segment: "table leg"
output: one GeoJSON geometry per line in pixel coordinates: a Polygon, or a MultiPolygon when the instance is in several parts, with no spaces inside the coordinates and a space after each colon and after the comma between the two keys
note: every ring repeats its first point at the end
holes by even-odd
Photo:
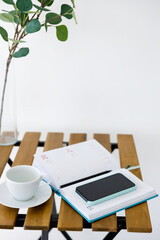
{"type": "Polygon", "coordinates": [[[55,198],[53,202],[52,215],[56,215],[57,214],[56,207],[55,198]]]}
{"type": "Polygon", "coordinates": [[[11,167],[13,163],[13,162],[9,157],[8,162],[9,166],[11,167]]]}
{"type": "Polygon", "coordinates": [[[68,233],[64,231],[61,231],[62,235],[66,238],[64,239],[71,240],[73,239],[68,235],[68,233]]]}
{"type": "Polygon", "coordinates": [[[48,240],[48,238],[49,232],[47,231],[42,231],[42,233],[41,240],[48,240]]]}
{"type": "Polygon", "coordinates": [[[102,239],[105,240],[111,240],[115,238],[116,236],[120,231],[120,230],[116,232],[110,232],[102,239]]]}

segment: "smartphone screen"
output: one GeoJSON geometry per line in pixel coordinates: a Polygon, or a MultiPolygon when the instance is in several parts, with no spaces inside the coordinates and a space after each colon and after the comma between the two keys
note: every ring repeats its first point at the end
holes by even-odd
{"type": "Polygon", "coordinates": [[[89,183],[79,186],[76,188],[76,192],[86,201],[93,202],[103,198],[107,200],[107,197],[111,198],[111,196],[116,197],[114,196],[120,195],[126,193],[135,189],[135,184],[121,173],[117,173],[106,177],[89,183]]]}

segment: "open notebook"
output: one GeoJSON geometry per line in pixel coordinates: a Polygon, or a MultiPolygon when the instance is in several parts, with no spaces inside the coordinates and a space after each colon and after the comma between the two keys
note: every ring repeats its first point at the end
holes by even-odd
{"type": "Polygon", "coordinates": [[[44,180],[49,183],[55,192],[59,195],[67,202],[89,222],[92,222],[96,220],[121,210],[132,206],[157,196],[155,190],[144,183],[126,169],[120,169],[119,164],[114,158],[111,153],[106,150],[103,146],[93,139],[91,140],[76,144],[53,150],[41,153],[36,154],[34,160],[33,165],[39,169],[44,176],[44,180]],[[137,189],[132,192],[122,195],[110,200],[101,203],[94,206],[88,206],[84,200],[75,192],[76,187],[92,181],[106,177],[114,173],[121,173],[127,177],[136,184],[137,189]]]}

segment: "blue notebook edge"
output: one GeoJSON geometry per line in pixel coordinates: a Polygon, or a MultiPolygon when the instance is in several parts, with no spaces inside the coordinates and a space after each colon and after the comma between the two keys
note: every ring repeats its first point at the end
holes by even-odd
{"type": "Polygon", "coordinates": [[[119,209],[120,210],[114,211],[110,213],[94,219],[92,220],[90,220],[85,216],[71,203],[57,190],[55,189],[50,185],[50,186],[58,196],[62,197],[64,201],[65,201],[75,210],[86,220],[90,223],[94,222],[101,219],[116,213],[123,210],[133,207],[147,201],[157,197],[160,195],[156,194],[156,195],[141,201],[127,207],[119,209]]]}
{"type": "Polygon", "coordinates": [[[124,210],[128,208],[130,208],[142,203],[152,199],[159,196],[158,195],[158,194],[152,197],[136,203],[127,207],[123,208],[118,210],[102,216],[94,219],[92,220],[90,220],[87,218],[76,208],[63,196],[60,194],[61,197],[73,208],[84,218],[90,223],[94,222],[101,219],[116,213],[120,211],[124,210]]]}
{"type": "Polygon", "coordinates": [[[159,196],[158,195],[158,194],[152,197],[136,203],[127,207],[123,208],[118,210],[102,216],[94,219],[92,220],[90,220],[87,218],[76,208],[63,196],[60,194],[61,197],[73,208],[84,218],[90,223],[94,222],[95,221],[99,220],[108,216],[116,213],[120,211],[124,210],[128,208],[130,208],[137,205],[152,199],[159,196]]]}

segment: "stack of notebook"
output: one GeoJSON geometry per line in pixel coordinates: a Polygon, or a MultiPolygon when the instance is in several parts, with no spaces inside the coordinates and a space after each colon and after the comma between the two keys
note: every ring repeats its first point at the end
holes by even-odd
{"type": "Polygon", "coordinates": [[[88,141],[49,151],[36,154],[35,156],[33,165],[41,171],[44,177],[44,181],[48,182],[54,191],[59,195],[89,222],[92,222],[119,211],[133,206],[157,196],[155,190],[151,187],[147,185],[126,169],[120,169],[119,164],[114,158],[111,153],[106,150],[103,146],[93,139],[88,141]]]}

